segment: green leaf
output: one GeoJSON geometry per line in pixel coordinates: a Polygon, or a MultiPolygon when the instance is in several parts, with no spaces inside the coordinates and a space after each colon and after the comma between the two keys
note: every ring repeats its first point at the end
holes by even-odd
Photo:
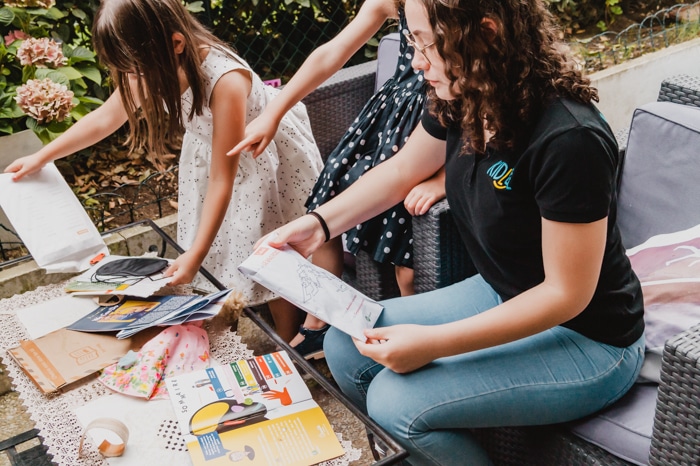
{"type": "Polygon", "coordinates": [[[70,127],[72,123],[72,119],[67,119],[60,122],[53,121],[48,124],[47,127],[48,130],[53,133],[59,134],[66,131],[70,127]]]}
{"type": "Polygon", "coordinates": [[[71,10],[71,14],[76,17],[84,21],[85,20],[87,19],[87,15],[83,10],[78,8],[75,8],[71,10]]]}
{"type": "Polygon", "coordinates": [[[67,47],[64,47],[64,52],[66,56],[69,60],[72,65],[78,62],[84,62],[86,61],[94,63],[96,54],[84,46],[80,46],[73,48],[67,47]]]}
{"type": "Polygon", "coordinates": [[[59,9],[54,6],[47,10],[45,15],[46,17],[54,20],[58,20],[66,17],[67,15],[59,9]]]}
{"type": "Polygon", "coordinates": [[[35,77],[36,79],[40,79],[49,78],[56,83],[65,85],[70,88],[70,81],[67,76],[59,71],[45,68],[39,68],[36,70],[35,77]]]}
{"type": "Polygon", "coordinates": [[[70,114],[75,121],[79,120],[84,116],[91,112],[91,109],[84,105],[81,104],[76,106],[71,110],[70,114]]]}
{"type": "Polygon", "coordinates": [[[2,24],[6,26],[8,26],[12,23],[15,18],[15,15],[11,9],[6,7],[2,7],[1,9],[0,7],[0,24],[2,24]]]}
{"type": "Polygon", "coordinates": [[[79,66],[75,66],[75,69],[79,71],[82,76],[99,85],[103,84],[102,83],[102,76],[99,69],[95,66],[87,65],[83,65],[79,66]]]}
{"type": "Polygon", "coordinates": [[[72,67],[68,66],[63,66],[65,67],[60,67],[55,70],[65,75],[68,79],[69,80],[81,79],[83,77],[82,73],[78,70],[72,67]]]}
{"type": "Polygon", "coordinates": [[[92,96],[85,95],[78,98],[78,99],[81,103],[99,106],[103,104],[104,102],[102,100],[92,96]]]}
{"type": "Polygon", "coordinates": [[[3,107],[0,111],[0,118],[7,119],[13,119],[20,118],[26,115],[16,103],[13,98],[10,107],[3,107]]]}
{"type": "Polygon", "coordinates": [[[187,2],[186,5],[187,10],[191,13],[200,13],[204,11],[203,2],[201,1],[196,1],[194,2],[187,2]]]}

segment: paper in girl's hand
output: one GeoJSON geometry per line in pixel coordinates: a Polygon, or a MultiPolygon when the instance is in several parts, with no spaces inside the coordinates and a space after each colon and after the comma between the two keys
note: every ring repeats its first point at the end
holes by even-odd
{"type": "Polygon", "coordinates": [[[300,308],[355,338],[365,341],[364,329],[373,327],[383,308],[380,304],[364,295],[331,273],[313,264],[288,245],[278,248],[271,247],[266,239],[238,268],[240,272],[269,289],[300,308]]]}
{"type": "Polygon", "coordinates": [[[12,173],[0,174],[0,203],[7,216],[39,267],[44,268],[47,273],[70,272],[80,272],[89,268],[91,260],[99,254],[109,254],[107,246],[80,202],[53,163],[48,163],[40,171],[27,176],[19,182],[12,181],[12,173]]]}

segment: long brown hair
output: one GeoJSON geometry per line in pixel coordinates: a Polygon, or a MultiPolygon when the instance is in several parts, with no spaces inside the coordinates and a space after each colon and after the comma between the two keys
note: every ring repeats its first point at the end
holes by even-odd
{"type": "Polygon", "coordinates": [[[224,45],[188,12],[180,0],[104,0],[97,11],[92,29],[93,45],[102,64],[109,67],[114,84],[120,89],[123,104],[127,112],[129,121],[129,137],[127,142],[132,150],[145,147],[159,154],[164,153],[169,138],[179,135],[184,131],[178,68],[182,68],[193,94],[192,110],[188,118],[201,113],[206,103],[206,79],[201,68],[200,46],[224,45]],[[185,50],[179,56],[174,52],[172,39],[173,33],[181,33],[185,39],[185,50]],[[129,79],[130,74],[138,76],[137,96],[132,95],[129,79]],[[141,103],[140,111],[135,102],[141,103]]]}
{"type": "Polygon", "coordinates": [[[458,119],[464,135],[464,151],[485,151],[485,128],[494,134],[490,142],[501,148],[519,147],[526,143],[548,100],[555,96],[567,97],[585,103],[598,100],[597,90],[593,88],[572,60],[564,43],[559,39],[560,33],[553,16],[542,0],[420,0],[425,7],[433,32],[437,51],[445,62],[445,72],[459,97],[452,101],[442,101],[430,90],[431,111],[436,113],[445,125],[458,119]],[[481,25],[484,17],[493,20],[497,26],[495,37],[485,32],[481,25]]]}

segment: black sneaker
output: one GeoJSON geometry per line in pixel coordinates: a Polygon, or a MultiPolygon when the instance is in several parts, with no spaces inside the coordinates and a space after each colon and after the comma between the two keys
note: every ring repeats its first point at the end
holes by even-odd
{"type": "Polygon", "coordinates": [[[320,329],[316,330],[309,329],[302,326],[299,329],[299,333],[304,336],[304,340],[292,348],[307,360],[312,359],[319,359],[324,358],[323,343],[325,335],[330,327],[331,326],[327,324],[320,329]]]}

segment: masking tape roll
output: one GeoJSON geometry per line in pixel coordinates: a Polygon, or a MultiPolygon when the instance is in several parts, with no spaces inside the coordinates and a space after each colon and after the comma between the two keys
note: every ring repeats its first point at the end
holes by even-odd
{"type": "Polygon", "coordinates": [[[113,444],[105,439],[98,447],[98,451],[105,457],[117,457],[122,455],[126,447],[128,441],[129,433],[127,426],[122,422],[113,418],[97,418],[90,422],[85,428],[81,436],[78,451],[79,456],[83,456],[83,443],[89,430],[96,428],[100,428],[109,430],[113,432],[122,440],[122,444],[113,444]]]}

